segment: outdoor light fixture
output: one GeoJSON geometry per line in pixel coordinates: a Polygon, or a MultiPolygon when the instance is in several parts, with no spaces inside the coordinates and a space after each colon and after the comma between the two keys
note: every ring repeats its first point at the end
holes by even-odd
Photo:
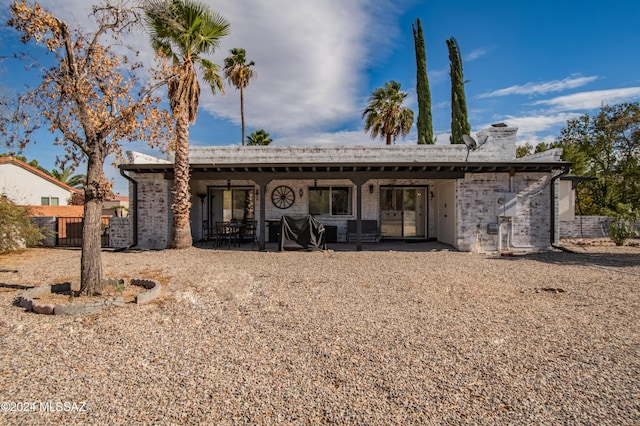
{"type": "Polygon", "coordinates": [[[369,193],[372,194],[374,193],[374,185],[370,184],[372,185],[369,185],[369,193]]]}
{"type": "Polygon", "coordinates": [[[303,193],[304,194],[302,187],[299,191],[299,196],[302,197],[303,197],[303,193]]]}
{"type": "Polygon", "coordinates": [[[231,182],[228,178],[227,183],[227,189],[230,190],[231,186],[231,182]]]}
{"type": "Polygon", "coordinates": [[[314,187],[317,187],[317,179],[314,179],[314,187]]]}

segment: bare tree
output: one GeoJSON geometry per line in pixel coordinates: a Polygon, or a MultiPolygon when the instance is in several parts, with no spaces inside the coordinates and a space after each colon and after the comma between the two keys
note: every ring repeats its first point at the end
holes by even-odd
{"type": "Polygon", "coordinates": [[[77,165],[80,161],[87,161],[86,181],[84,187],[84,216],[81,270],[81,293],[85,295],[100,293],[103,287],[101,249],[101,213],[103,200],[111,194],[112,183],[106,179],[103,168],[106,157],[112,154],[122,159],[121,141],[147,140],[151,145],[167,139],[166,132],[172,128],[168,113],[158,108],[159,98],[153,96],[154,86],[150,83],[142,85],[135,74],[143,65],[113,51],[115,47],[123,48],[122,37],[142,22],[137,11],[121,3],[116,4],[109,1],[93,7],[91,16],[98,26],[93,33],[80,28],[71,29],[69,25],[36,3],[30,4],[24,1],[12,3],[9,25],[21,33],[21,40],[25,43],[34,42],[47,48],[54,56],[55,66],[43,70],[41,83],[36,89],[21,95],[18,102],[19,106],[8,119],[12,123],[25,125],[18,136],[13,136],[12,142],[21,148],[30,141],[33,129],[43,122],[48,123],[50,131],[57,134],[55,143],[65,147],[65,160],[77,165]]]}

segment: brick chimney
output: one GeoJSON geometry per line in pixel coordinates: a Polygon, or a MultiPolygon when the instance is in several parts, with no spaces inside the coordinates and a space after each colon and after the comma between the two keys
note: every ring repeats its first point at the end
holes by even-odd
{"type": "Polygon", "coordinates": [[[476,139],[479,145],[477,151],[482,151],[482,157],[487,158],[491,158],[491,161],[510,161],[516,159],[516,135],[519,128],[513,127],[509,127],[503,123],[493,124],[488,128],[481,131],[476,134],[476,139]]]}

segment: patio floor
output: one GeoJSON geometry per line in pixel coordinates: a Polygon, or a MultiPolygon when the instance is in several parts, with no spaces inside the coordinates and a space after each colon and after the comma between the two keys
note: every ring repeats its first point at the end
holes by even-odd
{"type": "MultiPolygon", "coordinates": [[[[457,251],[452,246],[438,242],[432,241],[427,242],[423,241],[416,242],[408,241],[384,241],[377,243],[362,243],[362,251],[401,251],[408,252],[451,251],[457,251]]],[[[258,246],[250,242],[243,243],[238,246],[233,244],[229,246],[225,243],[215,248],[215,241],[198,241],[193,244],[197,248],[223,250],[246,251],[258,251],[258,246]]],[[[356,251],[356,243],[327,243],[327,250],[338,251],[356,251]]],[[[279,251],[278,243],[266,243],[266,251],[272,252],[279,251]]]]}

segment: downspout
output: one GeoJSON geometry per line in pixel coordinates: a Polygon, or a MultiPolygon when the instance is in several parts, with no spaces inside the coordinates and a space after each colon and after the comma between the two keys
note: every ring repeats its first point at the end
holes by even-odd
{"type": "Polygon", "coordinates": [[[134,207],[133,216],[132,226],[133,230],[133,243],[129,248],[137,246],[138,242],[138,201],[137,203],[138,188],[137,181],[125,174],[123,169],[120,169],[120,175],[130,182],[133,187],[133,195],[132,193],[134,207]]]}
{"type": "Polygon", "coordinates": [[[550,193],[551,199],[550,231],[550,243],[551,247],[559,249],[564,250],[559,244],[559,235],[556,235],[556,218],[557,214],[556,205],[556,181],[563,176],[569,173],[570,169],[570,165],[566,165],[562,167],[562,172],[555,176],[551,180],[551,189],[550,193]],[[558,239],[558,243],[556,243],[556,236],[558,239]]]}

